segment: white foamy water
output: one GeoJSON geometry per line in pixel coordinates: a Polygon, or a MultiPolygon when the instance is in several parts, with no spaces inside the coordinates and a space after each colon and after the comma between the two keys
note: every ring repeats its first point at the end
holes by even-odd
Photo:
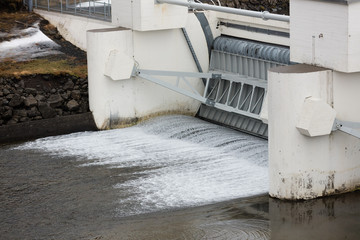
{"type": "Polygon", "coordinates": [[[5,41],[0,43],[0,61],[7,59],[12,59],[18,61],[25,61],[39,57],[55,54],[63,54],[57,50],[60,46],[54,42],[43,33],[39,28],[39,23],[35,23],[32,27],[26,29],[20,30],[14,30],[10,35],[15,38],[9,41],[5,41]]]}
{"type": "Polygon", "coordinates": [[[119,192],[119,201],[118,214],[123,215],[129,215],[150,212],[167,209],[200,205],[266,193],[268,189],[267,156],[267,141],[190,117],[184,116],[163,116],[130,128],[95,132],[86,132],[41,139],[21,145],[15,149],[26,150],[31,149],[58,157],[73,157],[79,160],[79,167],[101,166],[114,168],[131,169],[128,173],[122,173],[123,180],[114,186],[114,190],[119,192]]]}

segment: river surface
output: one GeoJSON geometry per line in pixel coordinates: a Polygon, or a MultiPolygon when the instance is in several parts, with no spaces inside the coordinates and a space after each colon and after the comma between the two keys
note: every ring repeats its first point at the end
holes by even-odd
{"type": "Polygon", "coordinates": [[[360,196],[358,192],[340,196],[304,202],[284,202],[268,198],[267,141],[186,116],[165,116],[151,120],[130,128],[95,132],[85,132],[46,138],[15,145],[0,146],[0,239],[360,239],[360,196]]]}

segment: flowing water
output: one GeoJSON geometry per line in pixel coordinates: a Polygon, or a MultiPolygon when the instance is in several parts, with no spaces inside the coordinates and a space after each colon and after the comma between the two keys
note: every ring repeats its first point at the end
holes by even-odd
{"type": "Polygon", "coordinates": [[[113,185],[114,190],[121,194],[117,211],[120,216],[124,216],[181,207],[195,206],[237,198],[266,193],[268,188],[267,171],[267,141],[243,134],[193,118],[184,116],[167,116],[152,120],[140,125],[131,128],[97,132],[80,133],[57,137],[45,138],[16,147],[17,150],[32,150],[58,158],[65,157],[77,158],[78,167],[100,166],[111,168],[128,169],[130,173],[122,173],[123,178],[117,183],[113,185]]]}
{"type": "MultiPolygon", "coordinates": [[[[46,138],[22,144],[0,147],[0,222],[0,234],[3,239],[270,239],[273,228],[280,234],[281,216],[277,213],[288,211],[286,205],[270,201],[270,205],[276,210],[269,216],[269,199],[266,194],[268,190],[267,159],[267,141],[186,116],[163,116],[130,128],[95,132],[85,132],[46,138]],[[269,221],[272,217],[276,223],[270,228],[269,221]],[[281,211],[283,205],[286,209],[281,211]]],[[[356,215],[346,214],[347,219],[358,219],[356,215]]],[[[304,211],[308,213],[309,209],[305,207],[304,211]]],[[[359,226],[355,220],[355,229],[359,226]]],[[[355,209],[359,209],[355,203],[355,209]]]]}

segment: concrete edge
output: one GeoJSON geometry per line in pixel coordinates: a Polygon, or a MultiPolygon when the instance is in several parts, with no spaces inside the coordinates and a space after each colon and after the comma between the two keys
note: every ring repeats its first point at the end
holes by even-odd
{"type": "Polygon", "coordinates": [[[21,123],[18,124],[1,126],[0,129],[0,144],[8,144],[17,142],[21,142],[31,140],[43,137],[60,135],[65,134],[84,131],[94,131],[98,130],[96,126],[91,112],[89,113],[79,114],[73,115],[40,120],[21,123]]]}

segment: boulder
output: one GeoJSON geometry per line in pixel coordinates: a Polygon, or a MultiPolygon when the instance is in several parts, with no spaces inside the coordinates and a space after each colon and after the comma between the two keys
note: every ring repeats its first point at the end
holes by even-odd
{"type": "Polygon", "coordinates": [[[56,112],[55,109],[54,109],[48,104],[43,102],[39,102],[38,104],[38,108],[41,114],[44,119],[49,118],[55,117],[56,116],[56,112]]]}
{"type": "Polygon", "coordinates": [[[52,108],[60,107],[61,106],[63,102],[63,98],[58,94],[54,94],[50,95],[50,96],[47,101],[52,108]]]}
{"type": "Polygon", "coordinates": [[[24,102],[25,106],[30,107],[36,106],[37,105],[37,101],[35,97],[31,94],[29,96],[25,98],[24,102]]]}
{"type": "Polygon", "coordinates": [[[10,101],[9,104],[9,106],[14,107],[20,106],[24,101],[24,100],[20,95],[16,94],[14,94],[14,95],[10,101]]]}
{"type": "Polygon", "coordinates": [[[71,100],[66,104],[68,105],[66,105],[69,111],[75,111],[79,109],[79,103],[75,100],[71,100]]]}

